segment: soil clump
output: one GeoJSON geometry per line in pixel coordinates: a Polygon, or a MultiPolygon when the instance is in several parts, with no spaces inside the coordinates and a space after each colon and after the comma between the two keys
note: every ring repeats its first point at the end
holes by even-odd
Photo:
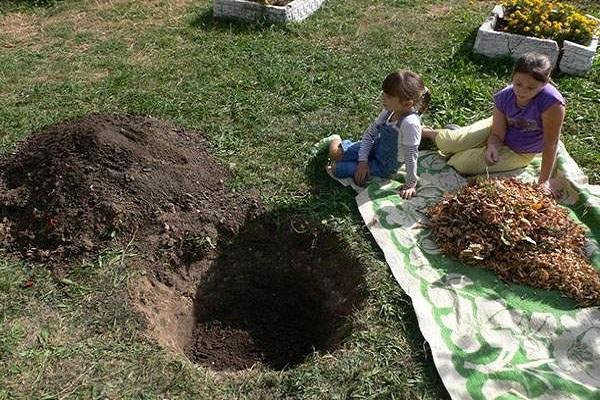
{"type": "Polygon", "coordinates": [[[147,333],[166,348],[189,356],[191,360],[217,370],[239,370],[259,363],[278,369],[298,364],[314,351],[334,350],[348,333],[347,318],[365,299],[364,270],[359,262],[345,254],[347,248],[334,233],[307,223],[265,214],[256,190],[235,193],[226,184],[232,173],[209,153],[209,143],[202,133],[146,116],[103,114],[92,114],[80,119],[60,122],[31,135],[10,153],[0,158],[0,243],[8,253],[30,261],[43,263],[60,276],[86,261],[93,261],[104,248],[130,246],[129,267],[142,272],[128,287],[132,307],[144,318],[147,333]]]}
{"type": "Polygon", "coordinates": [[[124,243],[134,238],[146,254],[158,250],[177,264],[183,253],[192,254],[184,248],[193,245],[199,253],[216,240],[220,232],[232,234],[244,223],[246,216],[257,212],[259,208],[257,192],[241,196],[226,189],[224,183],[230,173],[208,153],[208,142],[200,132],[180,128],[166,122],[143,116],[92,114],[84,118],[52,125],[33,135],[19,145],[15,151],[0,160],[0,239],[6,248],[30,260],[63,265],[75,259],[92,258],[114,238],[124,243]],[[203,237],[203,243],[195,243],[192,237],[203,237]]]}

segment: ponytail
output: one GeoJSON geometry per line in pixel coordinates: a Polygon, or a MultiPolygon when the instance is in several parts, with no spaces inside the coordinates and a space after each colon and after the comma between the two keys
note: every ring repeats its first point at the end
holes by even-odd
{"type": "Polygon", "coordinates": [[[431,94],[428,88],[426,86],[425,89],[421,96],[419,103],[419,107],[418,111],[417,111],[419,115],[423,114],[428,110],[431,99],[431,94]]]}
{"type": "Polygon", "coordinates": [[[396,97],[401,100],[409,100],[413,101],[415,106],[418,106],[418,113],[422,114],[428,109],[431,97],[429,91],[423,82],[422,78],[416,73],[406,70],[398,70],[387,75],[382,84],[382,91],[388,95],[396,97]]]}

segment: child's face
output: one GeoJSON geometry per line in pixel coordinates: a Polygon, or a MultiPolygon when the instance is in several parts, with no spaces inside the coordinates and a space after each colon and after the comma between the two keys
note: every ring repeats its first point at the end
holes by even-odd
{"type": "Polygon", "coordinates": [[[385,109],[397,113],[405,113],[411,110],[411,109],[414,104],[414,102],[410,100],[401,100],[397,97],[389,95],[383,91],[383,104],[385,109]]]}
{"type": "Polygon", "coordinates": [[[542,90],[546,83],[547,82],[541,82],[537,80],[530,75],[525,73],[517,72],[513,76],[513,90],[516,96],[519,103],[527,103],[534,97],[542,90]]]}

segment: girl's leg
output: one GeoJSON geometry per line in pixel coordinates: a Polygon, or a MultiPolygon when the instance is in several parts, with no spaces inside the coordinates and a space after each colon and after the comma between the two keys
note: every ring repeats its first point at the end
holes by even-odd
{"type": "Polygon", "coordinates": [[[492,117],[478,121],[473,124],[457,129],[446,129],[436,130],[437,134],[433,136],[438,149],[445,154],[452,154],[475,148],[484,147],[491,131],[492,121],[492,117]]]}
{"type": "Polygon", "coordinates": [[[340,161],[358,161],[358,157],[361,144],[361,141],[354,142],[350,140],[344,140],[340,143],[339,147],[342,153],[340,161]]]}
{"type": "Polygon", "coordinates": [[[344,178],[353,177],[358,165],[358,161],[337,161],[332,164],[332,168],[334,176],[338,178],[344,178]]]}
{"type": "MultiPolygon", "coordinates": [[[[354,177],[358,165],[358,161],[350,160],[352,161],[338,161],[332,164],[333,174],[338,178],[343,178],[354,177]]],[[[387,177],[384,166],[377,160],[373,158],[368,160],[369,170],[370,176],[387,177]]]]}
{"type": "Polygon", "coordinates": [[[329,153],[329,158],[334,161],[347,161],[351,160],[354,161],[358,160],[358,153],[360,149],[360,141],[354,142],[350,140],[343,140],[335,138],[330,142],[329,153]]]}
{"type": "Polygon", "coordinates": [[[343,154],[343,149],[342,151],[341,144],[342,140],[340,136],[338,135],[333,135],[329,137],[331,138],[331,140],[329,144],[329,158],[334,161],[337,161],[341,159],[343,154]]]}
{"type": "Polygon", "coordinates": [[[535,156],[535,154],[527,153],[516,153],[506,146],[502,146],[499,150],[499,161],[489,167],[485,161],[485,155],[486,147],[480,147],[459,152],[450,157],[447,164],[453,167],[460,173],[466,175],[473,175],[486,173],[486,166],[489,173],[502,172],[524,167],[528,165],[535,156]]]}
{"type": "Polygon", "coordinates": [[[335,161],[332,166],[334,175],[339,178],[353,177],[358,164],[358,155],[360,148],[360,141],[354,142],[347,140],[339,141],[338,147],[339,155],[335,154],[340,158],[335,159],[331,158],[335,161]]]}

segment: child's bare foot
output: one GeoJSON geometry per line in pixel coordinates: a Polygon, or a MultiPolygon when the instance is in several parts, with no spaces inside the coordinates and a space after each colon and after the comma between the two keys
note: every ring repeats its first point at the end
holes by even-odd
{"type": "Polygon", "coordinates": [[[436,130],[424,126],[423,128],[422,126],[422,137],[430,140],[435,141],[436,138],[438,133],[436,130]]]}
{"type": "Polygon", "coordinates": [[[329,158],[334,161],[338,161],[342,159],[343,154],[343,150],[341,146],[341,141],[342,143],[341,137],[338,135],[332,135],[331,142],[330,140],[329,147],[329,158]]]}

